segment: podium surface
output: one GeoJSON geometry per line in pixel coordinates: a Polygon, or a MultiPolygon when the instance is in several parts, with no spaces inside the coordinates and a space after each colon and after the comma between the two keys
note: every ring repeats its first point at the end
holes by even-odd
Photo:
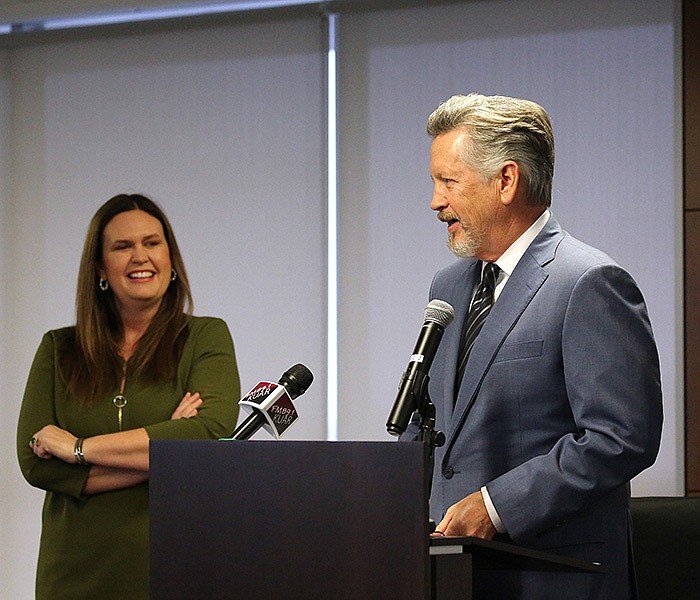
{"type": "Polygon", "coordinates": [[[321,599],[394,598],[424,600],[430,592],[428,517],[426,482],[427,452],[422,444],[389,442],[173,441],[152,441],[151,446],[150,510],[151,592],[152,600],[210,600],[236,598],[275,599],[321,599]]]}

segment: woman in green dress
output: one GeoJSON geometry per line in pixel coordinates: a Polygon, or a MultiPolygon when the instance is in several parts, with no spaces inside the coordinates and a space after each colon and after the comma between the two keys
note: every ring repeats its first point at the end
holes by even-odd
{"type": "Polygon", "coordinates": [[[78,276],[75,325],[45,333],[31,367],[19,417],[17,444],[20,467],[29,484],[46,490],[36,583],[36,599],[148,599],[148,506],[149,440],[154,439],[215,439],[229,435],[236,426],[240,388],[233,343],[227,326],[221,319],[191,316],[192,299],[185,268],[170,224],[160,208],[148,198],[138,195],[118,195],[106,202],[93,217],[88,230],[78,276]]]}

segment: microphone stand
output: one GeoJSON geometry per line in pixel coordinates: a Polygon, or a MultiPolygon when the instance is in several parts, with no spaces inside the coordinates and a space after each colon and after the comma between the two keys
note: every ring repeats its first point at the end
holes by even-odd
{"type": "MultiPolygon", "coordinates": [[[[429,463],[426,481],[429,499],[432,490],[432,486],[434,467],[434,460],[435,448],[443,446],[446,440],[445,434],[435,428],[436,420],[436,410],[435,406],[430,399],[428,392],[428,378],[427,374],[421,383],[420,390],[418,397],[418,407],[417,411],[420,416],[420,432],[418,440],[426,445],[428,449],[429,459],[429,463]]],[[[430,534],[434,531],[436,525],[432,519],[430,519],[430,534]]]]}
{"type": "Polygon", "coordinates": [[[426,392],[426,396],[418,411],[421,417],[420,424],[420,435],[418,439],[422,442],[427,443],[429,448],[429,456],[433,457],[435,448],[443,446],[446,440],[445,433],[435,429],[436,417],[436,409],[426,392]]]}

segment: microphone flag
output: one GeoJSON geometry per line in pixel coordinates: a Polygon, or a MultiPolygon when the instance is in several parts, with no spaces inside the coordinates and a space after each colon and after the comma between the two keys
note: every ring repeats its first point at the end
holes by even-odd
{"type": "Polygon", "coordinates": [[[265,417],[264,429],[277,440],[299,417],[286,387],[280,383],[261,381],[238,402],[248,414],[257,412],[265,417]]]}

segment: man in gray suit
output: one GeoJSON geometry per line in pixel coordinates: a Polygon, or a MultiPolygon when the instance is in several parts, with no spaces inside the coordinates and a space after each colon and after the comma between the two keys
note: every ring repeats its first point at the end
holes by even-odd
{"type": "Polygon", "coordinates": [[[452,303],[456,317],[446,331],[430,372],[430,396],[437,409],[437,427],[446,434],[446,444],[436,450],[430,513],[442,534],[507,540],[518,545],[603,564],[610,573],[498,572],[480,577],[480,597],[543,600],[599,599],[622,600],[636,597],[630,542],[629,481],[655,461],[660,441],[662,410],[658,356],[643,297],[632,277],[605,254],[580,242],[561,229],[549,210],[554,163],[554,142],[550,120],[542,107],[526,100],[474,95],[453,97],[435,110],[427,124],[432,139],[430,169],[434,190],[431,207],[447,225],[449,246],[462,260],[438,272],[433,281],[429,297],[452,303]]]}

